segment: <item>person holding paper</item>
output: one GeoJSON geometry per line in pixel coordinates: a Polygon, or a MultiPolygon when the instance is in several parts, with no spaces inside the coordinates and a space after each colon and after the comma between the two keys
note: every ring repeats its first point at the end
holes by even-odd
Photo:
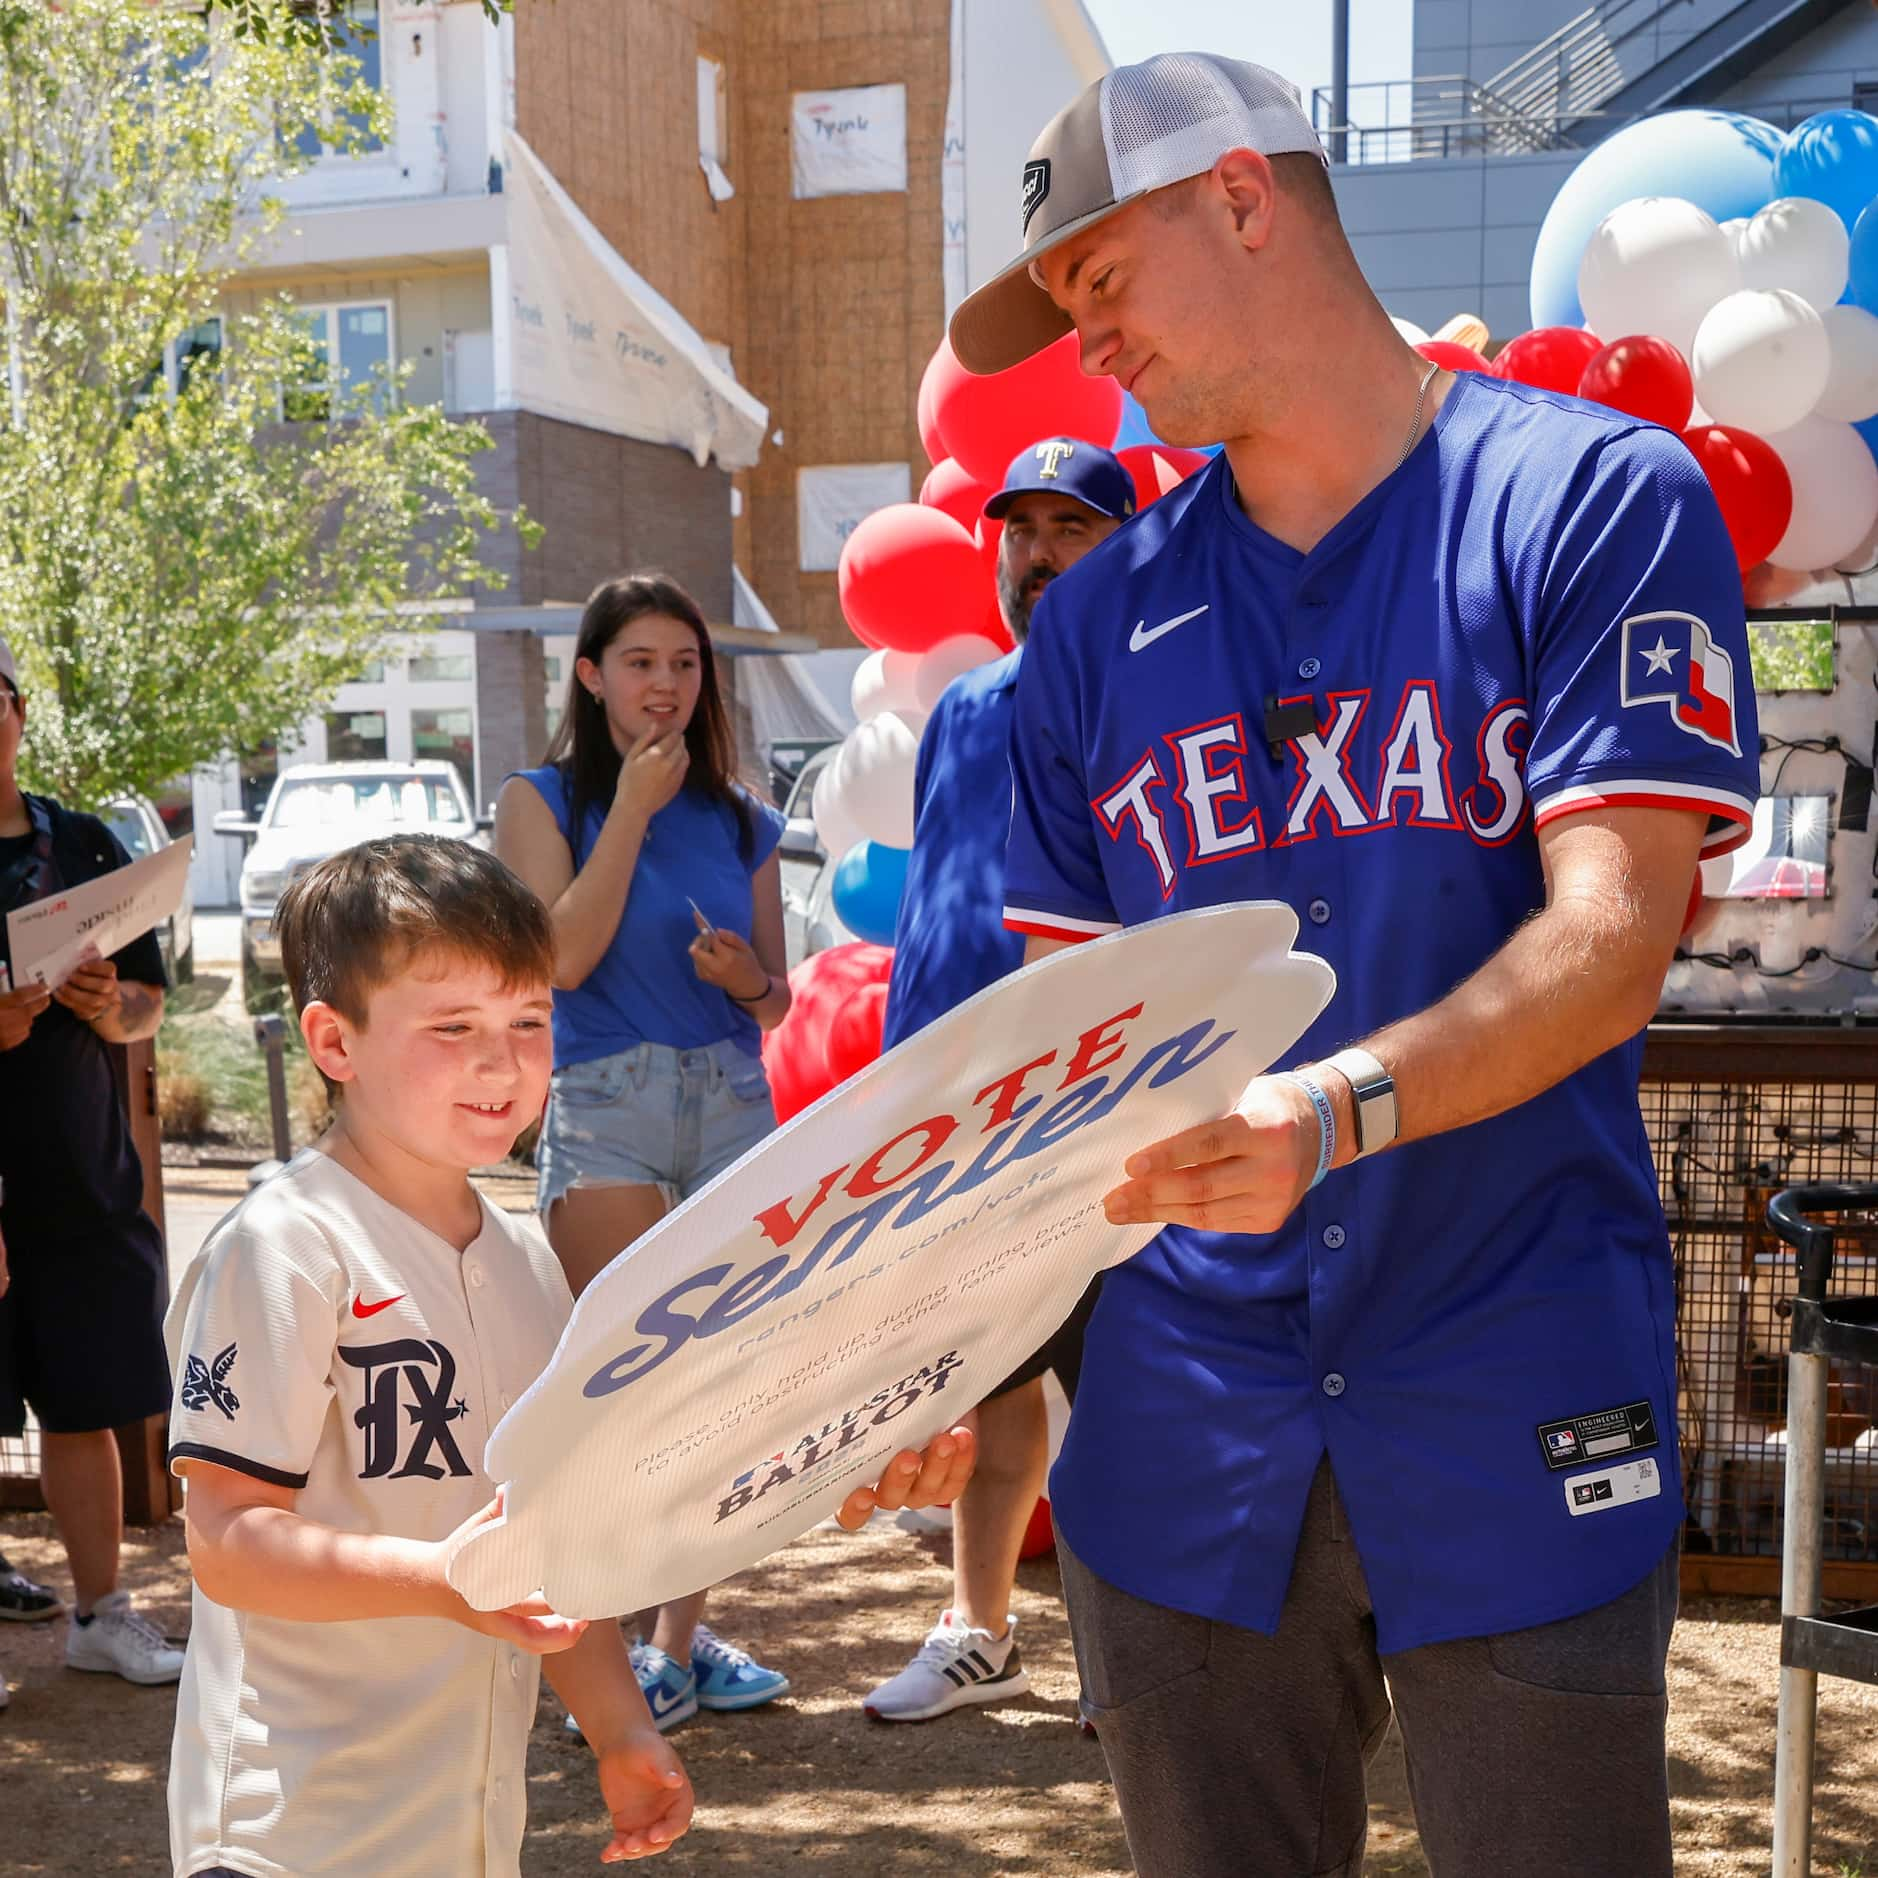
{"type": "MultiPolygon", "coordinates": [[[[174,1682],[184,1661],[116,1586],[122,1533],[122,1476],[114,1429],[164,1411],[171,1390],[161,1331],[166,1290],[161,1239],[142,1207],[143,1179],[107,1046],[149,1038],[162,1020],[165,979],[155,933],[150,930],[107,959],[89,959],[54,989],[30,983],[0,995],[0,1229],[5,1235],[9,1281],[0,1303],[0,1435],[18,1435],[29,1403],[40,1425],[42,1491],[67,1554],[75,1599],[64,1659],[71,1668],[116,1674],[136,1683],[174,1682]]],[[[128,865],[130,857],[100,821],[20,789],[17,772],[27,710],[11,648],[0,639],[0,961],[12,977],[4,914],[128,865]]]]}
{"type": "MultiPolygon", "coordinates": [[[[789,1010],[777,845],[784,820],[735,779],[733,744],[704,619],[692,598],[668,578],[644,573],[597,588],[583,614],[562,722],[543,765],[507,779],[496,804],[495,851],[550,906],[555,933],[554,1080],[537,1152],[542,1220],[575,1294],[678,1201],[705,1185],[776,1127],[759,1041],[789,1010]]],[[[704,1592],[640,1617],[647,1634],[634,1659],[658,1726],[674,1727],[699,1709],[748,1709],[788,1692],[788,1680],[703,1626],[704,1592]]]]}
{"type": "Polygon", "coordinates": [[[1108,1275],[1087,1336],[1084,1390],[1050,1485],[1077,1657],[1142,1878],[1293,1878],[1363,1869],[1366,1761],[1399,1724],[1424,1851],[1437,1873],[1670,1878],[1665,1663],[1677,1602],[1681,1494],[1673,1258],[1637,1095],[1643,1031],[1658,1005],[1698,858],[1748,839],[1760,774],[1742,589],[1713,492],[1673,434],[1571,397],[1433,364],[1401,340],[1351,254],[1325,158],[1292,84],[1262,66],[1174,53],[1105,74],[1044,129],[1021,172],[1023,253],[956,310],[950,339],[968,371],[1002,371],[1073,330],[1086,372],[1114,377],[1171,444],[1224,440],[1225,452],[1049,589],[1035,614],[1016,701],[1006,915],[1033,955],[1183,911],[1250,899],[1289,905],[1303,949],[1334,967],[1336,994],[1296,1047],[1210,1121],[1126,1155],[1104,1204],[1110,1222],[1158,1235],[1108,1275]]]}
{"type": "MultiPolygon", "coordinates": [[[[1012,710],[1031,612],[1049,585],[1115,532],[1136,508],[1133,479],[1113,452],[1070,436],[1040,439],[1012,459],[1002,488],[985,503],[985,519],[1002,523],[997,582],[1001,615],[1018,649],[957,679],[942,695],[920,741],[915,797],[915,833],[897,927],[882,1046],[889,1049],[1021,965],[1024,941],[1002,924],[1012,710]]],[[[1100,1286],[1095,1282],[1058,1332],[979,1404],[979,1453],[973,1479],[953,1507],[953,1598],[906,1667],[862,1699],[866,1714],[885,1722],[926,1721],[963,1706],[1011,1699],[1029,1690],[1009,1609],[1022,1541],[1044,1483],[1049,1453],[1043,1377],[1051,1371],[1074,1403],[1084,1330],[1100,1286]]]]}

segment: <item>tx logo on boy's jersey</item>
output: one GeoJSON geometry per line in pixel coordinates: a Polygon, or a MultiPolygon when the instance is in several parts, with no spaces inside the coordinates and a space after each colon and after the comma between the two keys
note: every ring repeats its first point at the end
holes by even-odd
{"type": "Polygon", "coordinates": [[[1271,768],[1263,739],[1250,734],[1243,715],[1236,712],[1166,734],[1114,784],[1090,805],[1111,840],[1131,836],[1156,867],[1163,898],[1172,897],[1180,866],[1194,867],[1265,848],[1301,844],[1326,833],[1341,837],[1401,826],[1454,830],[1485,846],[1503,845],[1524,824],[1528,804],[1522,769],[1530,714],[1523,699],[1504,699],[1486,713],[1458,783],[1435,683],[1415,679],[1404,685],[1387,732],[1366,738],[1361,734],[1373,708],[1370,689],[1276,700],[1279,706],[1308,702],[1318,715],[1318,730],[1290,739],[1289,796],[1280,806],[1267,779],[1287,775],[1271,768]]]}
{"type": "Polygon", "coordinates": [[[1634,616],[1623,621],[1621,701],[1625,708],[1660,702],[1669,706],[1672,721],[1686,733],[1739,757],[1732,659],[1715,641],[1700,618],[1679,611],[1657,611],[1634,616]]]}
{"type": "Polygon", "coordinates": [[[448,1426],[469,1413],[466,1401],[453,1397],[457,1368],[451,1351],[434,1339],[405,1338],[382,1344],[359,1347],[339,1345],[339,1354],[347,1365],[364,1371],[365,1403],[354,1413],[354,1422],[364,1433],[364,1454],[359,1479],[464,1476],[471,1473],[448,1426]],[[405,1424],[399,1413],[401,1405],[412,1431],[410,1449],[399,1466],[399,1447],[405,1424]],[[410,1399],[401,1403],[401,1387],[408,1390],[410,1399]],[[441,1465],[430,1460],[434,1450],[441,1465]]]}

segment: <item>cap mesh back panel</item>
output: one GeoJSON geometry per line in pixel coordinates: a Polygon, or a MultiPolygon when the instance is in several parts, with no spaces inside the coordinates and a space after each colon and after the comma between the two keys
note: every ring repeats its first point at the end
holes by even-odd
{"type": "Polygon", "coordinates": [[[1244,146],[1272,155],[1305,150],[1321,155],[1321,146],[1299,107],[1297,90],[1278,75],[1254,64],[1173,53],[1115,71],[1102,87],[1103,132],[1118,201],[1206,172],[1224,151],[1244,146]]]}

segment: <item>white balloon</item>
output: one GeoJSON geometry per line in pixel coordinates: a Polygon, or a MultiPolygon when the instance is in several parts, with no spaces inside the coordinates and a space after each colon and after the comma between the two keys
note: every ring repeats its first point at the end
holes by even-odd
{"type": "Polygon", "coordinates": [[[1731,242],[1711,217],[1694,205],[1678,198],[1642,197],[1621,205],[1603,219],[1587,244],[1578,272],[1579,295],[1587,328],[1608,340],[1645,332],[1665,338],[1687,356],[1699,325],[1711,307],[1739,288],[1739,265],[1731,242]]]}
{"type": "Polygon", "coordinates": [[[1742,232],[1747,228],[1751,217],[1735,217],[1721,222],[1719,226],[1724,234],[1727,235],[1739,258],[1740,244],[1742,232]]]}
{"type": "Polygon", "coordinates": [[[883,712],[915,707],[915,683],[918,655],[888,649],[872,651],[857,667],[851,682],[851,702],[857,721],[864,722],[883,712]]]}
{"type": "Polygon", "coordinates": [[[940,696],[952,681],[970,670],[1003,656],[1003,649],[987,637],[975,633],[950,637],[937,643],[919,658],[915,684],[915,698],[920,711],[930,713],[936,706],[940,696]]]}
{"type": "Polygon", "coordinates": [[[1426,342],[1430,336],[1428,332],[1414,322],[1395,316],[1390,316],[1392,323],[1400,336],[1411,345],[1418,345],[1426,342]]]}
{"type": "Polygon", "coordinates": [[[1740,290],[1721,301],[1701,322],[1690,358],[1697,397],[1718,422],[1763,434],[1792,427],[1811,412],[1825,388],[1830,367],[1830,352],[1821,315],[1797,293],[1784,290],[1740,290]]]}
{"type": "Polygon", "coordinates": [[[1734,239],[1743,288],[1792,290],[1822,313],[1838,301],[1848,281],[1850,235],[1836,210],[1824,203],[1801,197],[1784,197],[1767,204],[1751,218],[1734,239]]]}
{"type": "Polygon", "coordinates": [[[1860,307],[1847,304],[1828,307],[1822,314],[1830,349],[1830,365],[1826,387],[1813,409],[1816,415],[1841,421],[1859,422],[1878,414],[1878,318],[1860,307]]]}
{"type": "Polygon", "coordinates": [[[861,724],[846,738],[832,768],[841,806],[865,838],[904,850],[912,847],[914,824],[914,785],[919,731],[925,719],[919,714],[884,712],[861,724]]]}
{"type": "Polygon", "coordinates": [[[1793,488],[1793,519],[1769,558],[1775,566],[1799,572],[1828,569],[1859,549],[1878,518],[1878,465],[1852,425],[1811,415],[1792,428],[1766,437],[1787,467],[1793,488]]]}
{"type": "Polygon", "coordinates": [[[839,784],[837,773],[839,757],[828,764],[817,778],[811,796],[811,815],[819,839],[830,861],[836,861],[864,837],[848,811],[839,784]]]}

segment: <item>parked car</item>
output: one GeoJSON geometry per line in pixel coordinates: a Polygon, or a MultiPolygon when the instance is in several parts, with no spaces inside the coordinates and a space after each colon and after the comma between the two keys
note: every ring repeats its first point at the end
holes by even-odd
{"type": "Polygon", "coordinates": [[[251,840],[240,872],[241,952],[244,986],[250,1000],[282,977],[280,946],[274,927],[275,906],[287,884],[325,859],[363,841],[390,834],[431,833],[488,844],[455,764],[440,761],[295,764],[282,770],[257,821],[237,810],[223,811],[214,818],[214,832],[251,840]]]}
{"type": "MultiPolygon", "coordinates": [[[[153,802],[138,794],[114,800],[103,809],[100,817],[135,861],[171,846],[172,838],[153,802]]],[[[172,984],[186,983],[194,978],[192,906],[187,888],[175,914],[157,933],[166,975],[172,984]]]]}
{"type": "Polygon", "coordinates": [[[812,755],[797,776],[784,807],[787,823],[779,848],[787,959],[792,967],[808,956],[857,939],[835,911],[832,901],[833,870],[810,813],[816,780],[835,759],[840,745],[830,745],[812,755]]]}

